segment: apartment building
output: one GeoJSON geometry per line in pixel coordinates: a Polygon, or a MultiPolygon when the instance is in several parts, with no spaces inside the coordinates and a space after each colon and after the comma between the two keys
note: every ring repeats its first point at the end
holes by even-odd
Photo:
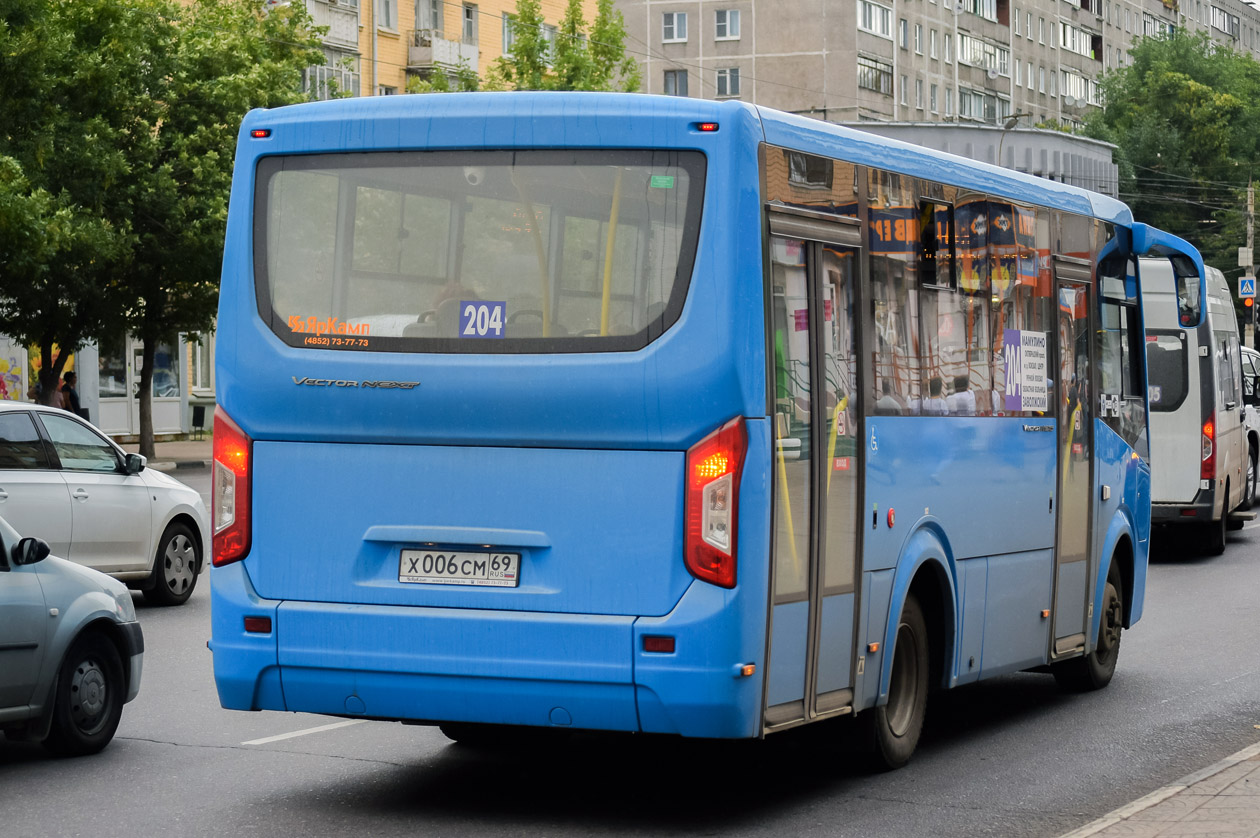
{"type": "Polygon", "coordinates": [[[1074,124],[1099,103],[1098,80],[1104,71],[1128,64],[1133,41],[1178,29],[1207,32],[1217,41],[1254,54],[1260,53],[1260,9],[1237,0],[824,0],[617,0],[625,18],[630,48],[642,50],[643,91],[714,99],[733,98],[837,122],[969,122],[1001,124],[1013,114],[1027,115],[1026,125],[1049,119],[1074,124]]]}
{"type": "MultiPolygon", "coordinates": [[[[305,83],[320,99],[348,91],[353,95],[386,95],[404,92],[408,76],[428,77],[436,71],[452,75],[462,64],[482,75],[500,55],[510,51],[516,0],[480,0],[476,3],[451,0],[292,0],[304,3],[317,25],[329,27],[324,40],[326,66],[309,68],[305,83]]],[[[541,5],[548,32],[555,34],[568,3],[563,0],[542,0],[541,5]]],[[[584,15],[589,27],[596,14],[596,0],[584,0],[584,15]]]]}

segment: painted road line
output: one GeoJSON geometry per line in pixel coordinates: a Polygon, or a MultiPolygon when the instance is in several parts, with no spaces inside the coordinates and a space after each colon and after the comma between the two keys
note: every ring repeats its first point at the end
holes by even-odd
{"type": "Polygon", "coordinates": [[[1260,743],[1255,743],[1213,765],[1186,776],[1106,815],[1074,831],[1065,834],[1060,838],[1088,838],[1111,826],[1121,822],[1217,774],[1260,754],[1260,743]]]}
{"type": "Polygon", "coordinates": [[[261,745],[279,741],[332,730],[365,723],[366,719],[343,721],[283,734],[246,741],[240,744],[244,745],[261,745]]]}

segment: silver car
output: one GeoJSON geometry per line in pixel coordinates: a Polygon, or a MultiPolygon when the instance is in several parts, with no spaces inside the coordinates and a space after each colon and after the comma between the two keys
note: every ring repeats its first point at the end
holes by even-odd
{"type": "Polygon", "coordinates": [[[159,471],[147,469],[143,456],[127,453],[88,422],[65,410],[26,403],[0,401],[0,515],[19,531],[37,534],[48,541],[54,554],[108,574],[144,592],[147,600],[159,605],[179,605],[189,599],[204,564],[210,537],[208,513],[198,492],[159,471]]]}
{"type": "Polygon", "coordinates": [[[137,696],[142,672],[143,638],[128,587],[101,573],[49,555],[48,543],[33,537],[23,538],[0,518],[0,728],[9,740],[41,741],[51,751],[68,756],[97,753],[111,741],[119,723],[123,705],[137,696]]]}

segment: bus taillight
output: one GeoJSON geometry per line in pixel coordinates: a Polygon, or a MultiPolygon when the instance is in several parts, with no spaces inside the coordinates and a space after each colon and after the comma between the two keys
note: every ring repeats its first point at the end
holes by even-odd
{"type": "Polygon", "coordinates": [[[736,580],[736,549],[737,507],[740,477],[747,445],[747,434],[743,418],[737,417],[691,447],[687,453],[686,525],[684,551],[686,568],[697,578],[722,587],[733,588],[736,580]]]}
{"type": "Polygon", "coordinates": [[[1201,449],[1201,479],[1206,480],[1215,478],[1214,437],[1214,419],[1210,419],[1202,426],[1201,449]]]}
{"type": "Polygon", "coordinates": [[[212,490],[213,566],[222,566],[245,558],[250,548],[250,495],[252,442],[220,406],[215,408],[213,433],[213,486],[212,490]]]}

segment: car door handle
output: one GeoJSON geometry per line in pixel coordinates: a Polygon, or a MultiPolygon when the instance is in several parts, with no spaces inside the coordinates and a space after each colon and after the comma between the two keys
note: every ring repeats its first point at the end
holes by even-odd
{"type": "Polygon", "coordinates": [[[9,496],[7,492],[0,488],[0,502],[3,502],[7,500],[9,496]]]}
{"type": "Polygon", "coordinates": [[[1228,401],[1230,402],[1226,402],[1226,410],[1232,410],[1237,407],[1237,403],[1232,401],[1228,401]]]}
{"type": "Polygon", "coordinates": [[[80,488],[72,492],[72,497],[78,500],[86,500],[91,496],[84,489],[80,488]]]}

